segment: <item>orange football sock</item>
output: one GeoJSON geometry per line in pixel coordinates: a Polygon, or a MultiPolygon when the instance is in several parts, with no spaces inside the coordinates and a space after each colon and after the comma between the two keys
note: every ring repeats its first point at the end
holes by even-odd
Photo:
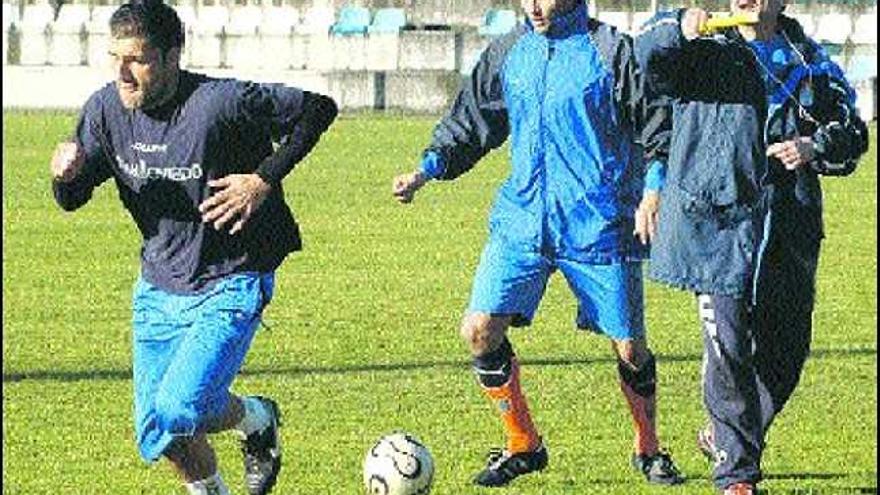
{"type": "Polygon", "coordinates": [[[512,453],[526,452],[534,450],[538,447],[540,440],[530,415],[526,399],[520,387],[519,374],[519,368],[516,358],[511,358],[510,362],[511,368],[510,378],[504,385],[497,387],[481,387],[497,406],[501,415],[507,438],[506,449],[512,453]]]}
{"type": "Polygon", "coordinates": [[[621,380],[620,385],[622,391],[627,401],[633,420],[635,432],[634,445],[634,449],[637,454],[653,455],[657,453],[659,449],[659,442],[657,436],[655,424],[656,398],[656,393],[646,397],[637,394],[631,387],[621,380]]]}

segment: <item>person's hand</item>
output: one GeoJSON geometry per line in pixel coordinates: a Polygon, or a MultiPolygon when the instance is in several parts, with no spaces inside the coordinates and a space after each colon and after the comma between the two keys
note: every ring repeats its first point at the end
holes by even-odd
{"type": "Polygon", "coordinates": [[[784,166],[788,170],[794,170],[806,164],[815,159],[815,148],[812,139],[808,137],[799,137],[799,138],[772,144],[766,148],[766,156],[778,159],[784,166]]]}
{"type": "Polygon", "coordinates": [[[392,195],[401,203],[410,203],[414,198],[415,193],[426,184],[427,180],[422,171],[418,171],[410,173],[402,174],[394,178],[392,188],[392,195]]]}
{"type": "Polygon", "coordinates": [[[699,8],[689,8],[684,13],[681,20],[681,28],[683,36],[688,40],[692,40],[701,35],[701,30],[702,28],[710,18],[710,14],[704,10],[699,8]]]}
{"type": "Polygon", "coordinates": [[[50,168],[53,179],[60,182],[70,182],[79,174],[85,163],[85,155],[81,147],[76,142],[64,142],[57,145],[52,158],[50,168]]]}
{"type": "Polygon", "coordinates": [[[199,206],[203,222],[213,224],[214,228],[219,230],[235,219],[228,233],[233,235],[240,231],[269,194],[271,187],[258,174],[233,174],[225,177],[207,182],[208,186],[215,190],[211,196],[203,201],[199,206]]]}
{"type": "Polygon", "coordinates": [[[641,202],[635,213],[635,226],[633,234],[638,237],[642,244],[647,244],[653,240],[656,236],[660,203],[660,196],[658,192],[654,191],[646,191],[641,202]]]}

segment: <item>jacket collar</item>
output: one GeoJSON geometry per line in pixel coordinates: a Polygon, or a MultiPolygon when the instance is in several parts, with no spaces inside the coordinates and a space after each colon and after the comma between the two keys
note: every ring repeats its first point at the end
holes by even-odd
{"type": "MultiPolygon", "coordinates": [[[[559,14],[553,16],[550,29],[545,35],[549,38],[564,38],[577,33],[582,32],[586,29],[588,17],[588,11],[586,3],[579,2],[578,6],[567,12],[559,14]]],[[[526,18],[525,25],[530,32],[534,32],[534,28],[530,20],[526,18]]]]}

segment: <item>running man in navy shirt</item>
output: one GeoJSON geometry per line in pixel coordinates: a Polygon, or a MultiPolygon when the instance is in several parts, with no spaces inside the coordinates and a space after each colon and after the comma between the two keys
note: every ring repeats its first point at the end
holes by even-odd
{"type": "Polygon", "coordinates": [[[54,197],[63,210],[75,210],[87,203],[96,187],[112,177],[122,202],[142,233],[141,270],[133,295],[133,367],[136,439],[142,457],[151,463],[165,456],[179,472],[190,494],[228,494],[206,434],[232,429],[241,435],[247,493],[267,494],[274,485],[281,465],[278,406],[270,399],[257,396],[238,397],[229,391],[274,289],[274,271],[288,254],[301,248],[298,226],[284,200],[281,180],[307,155],[337,115],[336,104],[328,97],[285,86],[212,78],[179,69],[184,32],[176,11],[156,0],[122,4],[111,18],[111,54],[116,80],[93,94],[84,107],[72,141],[59,144],[51,161],[54,197]]]}

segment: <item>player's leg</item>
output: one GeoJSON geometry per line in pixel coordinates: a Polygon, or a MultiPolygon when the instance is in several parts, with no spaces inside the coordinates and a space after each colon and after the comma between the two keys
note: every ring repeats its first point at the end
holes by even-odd
{"type": "MultiPolygon", "coordinates": [[[[277,405],[271,400],[259,397],[238,398],[228,391],[249,348],[263,308],[271,296],[272,275],[243,274],[228,277],[220,282],[209,292],[196,298],[190,307],[180,312],[182,318],[192,323],[157,392],[156,403],[160,427],[178,437],[191,438],[198,434],[236,428],[242,435],[242,449],[245,456],[245,481],[249,494],[265,494],[274,486],[281,460],[280,444],[278,436],[279,416],[277,405]]],[[[190,465],[178,465],[185,472],[190,465]]],[[[198,455],[203,450],[196,450],[194,455],[198,455]]]]}
{"type": "Polygon", "coordinates": [[[641,263],[633,262],[600,265],[560,259],[560,268],[579,302],[577,324],[579,328],[592,330],[609,336],[616,356],[620,388],[624,395],[632,417],[635,432],[634,441],[633,465],[642,473],[649,482],[661,484],[675,484],[685,481],[669,455],[661,450],[656,429],[656,362],[647,345],[644,326],[643,283],[641,263]]]}
{"type": "Polygon", "coordinates": [[[140,453],[147,462],[154,462],[164,455],[171,462],[190,494],[229,494],[216,468],[216,458],[202,435],[196,436],[177,436],[160,426],[160,412],[156,404],[156,399],[166,374],[189,330],[188,325],[181,322],[177,309],[182,298],[168,294],[142,280],[138,280],[133,301],[133,373],[135,404],[135,431],[140,453]]]}
{"type": "Polygon", "coordinates": [[[619,383],[628,405],[632,416],[635,430],[634,445],[634,452],[638,455],[652,456],[659,451],[659,443],[656,431],[656,361],[648,349],[644,338],[611,340],[613,350],[617,358],[617,364],[619,383]]]}
{"type": "Polygon", "coordinates": [[[811,345],[816,269],[818,263],[819,241],[805,241],[793,246],[786,238],[779,237],[777,242],[771,243],[764,254],[754,310],[755,362],[758,374],[758,390],[761,401],[762,423],[765,435],[776,415],[782,410],[798,384],[811,345]]]}
{"type": "Polygon", "coordinates": [[[205,434],[201,433],[191,437],[178,437],[169,445],[164,454],[183,481],[185,487],[190,495],[229,495],[229,490],[217,469],[217,460],[213,448],[209,445],[205,434]]]}
{"type": "Polygon", "coordinates": [[[703,331],[704,351],[703,376],[703,395],[704,405],[709,415],[713,434],[713,456],[715,460],[712,480],[720,490],[741,483],[754,485],[761,479],[760,462],[764,443],[755,366],[753,356],[753,342],[749,309],[746,300],[729,296],[699,295],[697,299],[703,331]]]}
{"type": "Polygon", "coordinates": [[[526,325],[531,321],[545,287],[550,271],[549,263],[539,255],[510,249],[502,243],[490,242],[484,251],[475,278],[470,305],[461,327],[461,334],[471,351],[476,377],[485,394],[492,400],[500,414],[507,439],[503,451],[491,454],[487,467],[475,477],[474,483],[484,486],[503,486],[517,476],[545,468],[547,461],[547,454],[532,420],[527,401],[520,384],[519,367],[513,348],[505,333],[511,325],[526,325]]]}

